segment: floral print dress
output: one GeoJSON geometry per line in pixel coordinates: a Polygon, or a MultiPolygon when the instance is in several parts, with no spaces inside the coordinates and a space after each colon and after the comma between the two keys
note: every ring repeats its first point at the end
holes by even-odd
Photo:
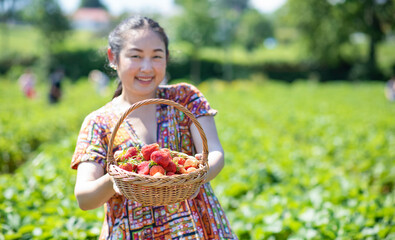
{"type": "MultiPolygon", "coordinates": [[[[209,183],[205,183],[201,188],[198,197],[171,205],[147,207],[117,194],[110,198],[105,205],[105,216],[100,239],[238,239],[232,231],[227,218],[209,183]]],[[[77,142],[71,165],[72,169],[77,169],[80,162],[87,161],[93,161],[99,163],[105,171],[107,149],[112,130],[123,113],[112,101],[104,106],[88,115],[83,122],[77,142]]],[[[191,155],[195,154],[192,138],[189,128],[192,122],[185,114],[171,106],[164,105],[157,105],[156,113],[157,125],[157,141],[160,146],[185,153],[191,155]]],[[[191,111],[196,118],[209,115],[214,116],[217,112],[210,107],[208,102],[197,88],[190,84],[180,83],[181,84],[159,86],[156,94],[157,98],[169,99],[183,105],[191,111]]],[[[121,125],[114,141],[114,151],[132,146],[143,146],[127,117],[121,125]]]]}

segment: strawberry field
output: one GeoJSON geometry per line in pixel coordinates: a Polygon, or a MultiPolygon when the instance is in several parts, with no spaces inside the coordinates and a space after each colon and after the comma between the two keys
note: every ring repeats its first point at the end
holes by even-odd
{"type": "MultiPolygon", "coordinates": [[[[384,98],[384,83],[348,83],[338,82],[323,84],[312,82],[299,81],[289,84],[254,79],[234,82],[212,81],[203,83],[198,86],[219,113],[216,117],[218,132],[225,151],[226,168],[211,183],[231,223],[233,229],[240,239],[395,239],[395,193],[394,189],[395,169],[395,105],[384,98]]],[[[76,173],[69,166],[79,128],[85,115],[110,99],[111,91],[104,97],[97,95],[88,82],[81,81],[76,84],[65,84],[64,97],[58,105],[48,105],[46,96],[47,86],[40,86],[38,99],[30,101],[24,98],[15,83],[0,78],[0,239],[97,239],[104,215],[102,208],[91,211],[79,210],[73,191],[76,173]]]]}

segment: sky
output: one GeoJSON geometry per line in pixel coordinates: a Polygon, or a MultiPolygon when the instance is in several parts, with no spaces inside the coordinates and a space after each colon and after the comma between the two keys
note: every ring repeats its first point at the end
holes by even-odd
{"type": "MultiPolygon", "coordinates": [[[[126,11],[141,12],[141,11],[148,12],[157,12],[163,14],[173,14],[176,8],[174,4],[174,0],[102,0],[102,3],[108,7],[111,14],[117,15],[121,13],[126,11]]],[[[274,11],[283,5],[287,0],[250,0],[251,5],[256,8],[263,13],[269,13],[274,11]]],[[[71,13],[76,10],[81,0],[58,0],[60,4],[62,9],[67,13],[71,13]]]]}

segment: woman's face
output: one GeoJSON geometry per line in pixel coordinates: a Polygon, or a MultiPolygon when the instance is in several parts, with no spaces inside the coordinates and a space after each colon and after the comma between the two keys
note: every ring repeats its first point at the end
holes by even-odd
{"type": "Polygon", "coordinates": [[[124,45],[120,52],[117,67],[118,75],[122,82],[123,88],[123,92],[128,100],[136,99],[138,100],[146,98],[151,98],[155,97],[156,89],[165,77],[166,69],[166,51],[164,42],[161,39],[156,33],[150,30],[133,30],[128,33],[124,42],[124,45]]]}

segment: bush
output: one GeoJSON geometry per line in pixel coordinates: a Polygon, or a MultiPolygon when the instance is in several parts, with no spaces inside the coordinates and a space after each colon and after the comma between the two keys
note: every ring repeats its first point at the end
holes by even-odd
{"type": "Polygon", "coordinates": [[[20,66],[24,68],[33,66],[37,61],[38,57],[34,55],[25,55],[14,53],[8,53],[0,56],[0,75],[6,74],[11,69],[16,66],[20,66]]]}
{"type": "Polygon", "coordinates": [[[106,57],[105,53],[99,50],[95,49],[77,49],[79,50],[67,51],[62,51],[55,53],[53,57],[54,61],[51,64],[51,69],[55,69],[59,66],[62,66],[64,68],[66,76],[70,78],[75,81],[82,77],[87,77],[90,71],[94,69],[100,70],[104,72],[108,72],[106,57]]]}

